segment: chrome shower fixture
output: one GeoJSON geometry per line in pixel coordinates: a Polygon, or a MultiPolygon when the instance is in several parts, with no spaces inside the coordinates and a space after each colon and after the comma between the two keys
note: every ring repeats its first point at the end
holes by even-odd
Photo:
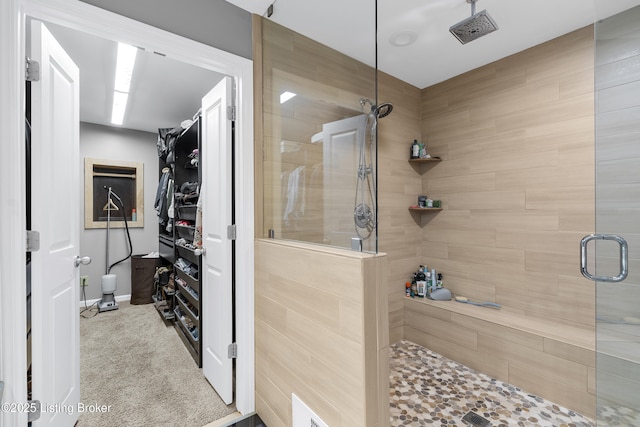
{"type": "Polygon", "coordinates": [[[468,18],[450,27],[449,31],[463,44],[467,43],[497,30],[498,26],[488,13],[484,10],[475,14],[475,5],[478,0],[465,0],[471,4],[471,16],[468,18]]]}
{"type": "Polygon", "coordinates": [[[377,226],[377,188],[374,167],[377,151],[377,127],[378,119],[388,116],[393,111],[393,105],[387,102],[377,105],[369,99],[361,97],[359,101],[364,113],[365,105],[370,105],[370,110],[366,113],[365,124],[365,136],[367,132],[369,137],[364,136],[359,140],[357,149],[359,159],[356,174],[356,186],[353,215],[356,234],[361,242],[369,238],[377,226]]]}
{"type": "Polygon", "coordinates": [[[362,108],[368,103],[371,107],[371,112],[378,118],[382,118],[387,116],[393,111],[393,106],[390,102],[386,102],[379,105],[375,105],[370,99],[366,98],[360,98],[360,104],[362,108]]]}
{"type": "Polygon", "coordinates": [[[382,118],[387,116],[391,113],[393,109],[393,105],[388,102],[386,102],[381,104],[376,107],[376,113],[378,118],[382,118]]]}

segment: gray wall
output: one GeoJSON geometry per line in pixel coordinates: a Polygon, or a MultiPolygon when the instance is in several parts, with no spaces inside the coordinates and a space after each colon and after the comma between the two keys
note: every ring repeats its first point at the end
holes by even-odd
{"type": "MultiPolygon", "coordinates": [[[[104,126],[86,123],[80,123],[80,170],[84,172],[84,159],[87,157],[110,160],[143,162],[144,167],[144,228],[129,228],[133,246],[133,254],[146,254],[158,250],[158,222],[154,206],[155,197],[158,181],[158,160],[156,147],[157,135],[153,133],[104,126]]],[[[92,257],[91,265],[81,267],[80,274],[89,276],[89,285],[86,290],[87,300],[101,298],[100,280],[106,269],[106,229],[84,229],[84,173],[81,173],[80,194],[81,203],[79,207],[81,220],[80,241],[80,255],[92,257]]],[[[125,229],[113,228],[110,235],[110,264],[128,255],[128,245],[125,229]]],[[[131,293],[131,262],[127,260],[114,267],[110,272],[117,275],[118,287],[115,295],[127,295],[131,293]]]]}
{"type": "Polygon", "coordinates": [[[244,10],[223,0],[81,0],[84,2],[191,39],[249,59],[252,57],[252,31],[251,14],[244,10]]]}

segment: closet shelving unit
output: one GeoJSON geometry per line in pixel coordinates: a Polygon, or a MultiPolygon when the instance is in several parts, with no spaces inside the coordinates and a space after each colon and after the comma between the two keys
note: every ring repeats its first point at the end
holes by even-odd
{"type": "Polygon", "coordinates": [[[202,258],[199,251],[193,246],[198,198],[194,188],[194,183],[198,188],[201,181],[201,173],[198,164],[193,164],[191,155],[195,149],[201,151],[201,121],[198,116],[193,123],[177,140],[175,147],[174,182],[175,186],[174,197],[174,240],[175,256],[174,271],[175,293],[174,297],[175,329],[198,366],[202,367],[201,328],[202,324],[201,295],[202,290],[200,270],[202,258]],[[185,263],[189,269],[181,268],[185,263]]]}

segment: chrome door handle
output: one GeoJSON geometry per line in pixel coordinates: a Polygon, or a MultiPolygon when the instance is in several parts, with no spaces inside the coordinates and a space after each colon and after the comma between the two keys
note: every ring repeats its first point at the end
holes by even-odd
{"type": "Polygon", "coordinates": [[[74,265],[75,267],[79,267],[82,263],[82,265],[87,265],[91,263],[91,258],[88,256],[83,257],[77,256],[74,259],[74,265]]]}
{"type": "Polygon", "coordinates": [[[607,282],[619,282],[624,280],[628,274],[628,245],[625,239],[617,235],[609,234],[592,234],[582,238],[580,243],[581,249],[581,272],[583,276],[592,281],[607,282]],[[620,247],[620,273],[616,276],[599,276],[590,274],[587,270],[587,243],[592,240],[612,240],[618,243],[620,247]]]}

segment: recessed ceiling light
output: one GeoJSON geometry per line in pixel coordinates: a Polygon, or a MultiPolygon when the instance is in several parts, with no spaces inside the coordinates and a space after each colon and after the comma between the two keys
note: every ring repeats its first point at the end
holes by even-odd
{"type": "Polygon", "coordinates": [[[391,35],[389,39],[389,43],[393,46],[398,47],[402,47],[407,46],[413,43],[417,40],[418,36],[417,32],[405,30],[407,31],[400,31],[395,33],[391,35]]]}

